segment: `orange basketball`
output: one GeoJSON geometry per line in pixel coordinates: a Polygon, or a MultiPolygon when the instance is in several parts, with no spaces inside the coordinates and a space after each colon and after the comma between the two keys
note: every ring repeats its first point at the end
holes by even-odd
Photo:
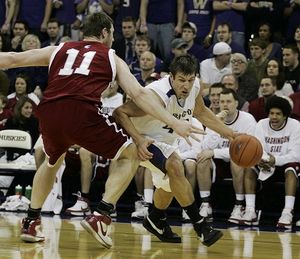
{"type": "Polygon", "coordinates": [[[263,150],[262,146],[260,142],[256,137],[249,135],[244,134],[236,137],[230,144],[229,150],[232,161],[238,165],[245,168],[254,166],[255,165],[261,160],[263,154],[263,150]]]}

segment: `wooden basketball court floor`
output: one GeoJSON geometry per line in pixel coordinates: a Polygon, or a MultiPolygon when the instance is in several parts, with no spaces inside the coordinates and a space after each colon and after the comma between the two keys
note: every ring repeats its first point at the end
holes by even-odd
{"type": "Polygon", "coordinates": [[[227,228],[223,229],[224,235],[222,239],[209,248],[203,246],[196,236],[190,224],[185,224],[181,226],[173,226],[174,231],[182,236],[182,244],[169,244],[160,242],[158,239],[143,229],[142,225],[138,223],[128,223],[114,222],[111,235],[114,243],[111,249],[102,248],[80,225],[80,218],[62,219],[58,216],[46,216],[42,218],[43,228],[46,238],[45,243],[24,243],[18,238],[19,233],[20,221],[24,214],[8,212],[0,212],[0,259],[13,258],[26,258],[30,259],[43,258],[51,259],[68,258],[88,259],[135,258],[167,258],[173,259],[180,258],[184,259],[195,258],[266,258],[270,259],[277,258],[289,259],[296,258],[300,258],[300,232],[268,232],[257,229],[249,229],[227,228]]]}

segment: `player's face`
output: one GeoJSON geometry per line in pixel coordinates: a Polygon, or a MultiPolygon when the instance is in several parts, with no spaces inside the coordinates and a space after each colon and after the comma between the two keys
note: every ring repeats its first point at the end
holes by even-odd
{"type": "Polygon", "coordinates": [[[15,86],[15,90],[17,95],[22,95],[26,93],[26,89],[27,85],[25,80],[23,78],[17,77],[19,78],[16,78],[15,86]]]}
{"type": "Polygon", "coordinates": [[[171,78],[171,84],[175,92],[178,99],[186,99],[189,95],[194,83],[196,75],[194,74],[187,75],[182,73],[183,72],[178,72],[174,77],[171,73],[170,80],[171,78]]]}
{"type": "Polygon", "coordinates": [[[229,94],[221,94],[220,97],[220,109],[221,111],[225,110],[228,111],[228,115],[232,115],[236,113],[237,109],[238,103],[234,98],[232,94],[231,93],[229,94]]]}
{"type": "Polygon", "coordinates": [[[270,122],[271,128],[275,129],[276,130],[280,129],[284,124],[286,119],[286,116],[284,116],[281,110],[282,109],[275,108],[271,108],[269,112],[269,117],[268,115],[270,122]]]}
{"type": "Polygon", "coordinates": [[[29,102],[25,102],[25,103],[22,108],[21,111],[21,113],[24,117],[29,118],[32,114],[32,104],[29,102]]]}

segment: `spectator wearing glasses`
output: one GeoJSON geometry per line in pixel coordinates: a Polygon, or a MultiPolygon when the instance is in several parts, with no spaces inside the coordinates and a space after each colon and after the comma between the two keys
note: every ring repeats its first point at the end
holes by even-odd
{"type": "Polygon", "coordinates": [[[248,62],[246,58],[243,54],[239,53],[236,53],[232,54],[231,59],[232,72],[237,79],[239,87],[238,94],[242,97],[248,101],[250,101],[258,97],[258,93],[259,85],[255,79],[254,75],[250,72],[252,71],[247,70],[248,62]]]}

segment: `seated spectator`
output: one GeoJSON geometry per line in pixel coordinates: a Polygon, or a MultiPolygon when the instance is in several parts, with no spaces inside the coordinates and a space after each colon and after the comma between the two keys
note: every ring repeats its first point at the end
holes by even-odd
{"type": "MultiPolygon", "coordinates": [[[[33,115],[33,108],[31,99],[26,96],[22,96],[15,105],[14,110],[13,116],[7,120],[5,128],[8,129],[15,129],[22,130],[27,132],[31,135],[32,141],[32,147],[33,147],[39,136],[39,130],[38,121],[33,115]]],[[[19,149],[18,149],[11,148],[7,149],[7,160],[10,161],[15,160],[18,156],[23,155],[27,152],[25,150],[19,149]]]]}
{"type": "Polygon", "coordinates": [[[28,24],[24,21],[17,20],[14,24],[12,31],[12,36],[10,44],[10,51],[22,52],[22,43],[23,39],[28,33],[29,27],[28,29],[28,24]]]}
{"type": "Polygon", "coordinates": [[[266,103],[266,111],[268,118],[263,119],[256,124],[255,136],[259,139],[263,146],[264,154],[257,168],[250,170],[245,173],[245,187],[246,209],[241,222],[246,225],[258,225],[258,218],[255,209],[256,187],[257,179],[261,180],[263,186],[274,181],[285,182],[285,205],[277,224],[277,228],[290,230],[292,227],[293,213],[296,191],[298,183],[298,177],[300,165],[299,161],[300,145],[300,123],[296,120],[289,117],[292,109],[291,105],[287,99],[273,95],[266,103]]]}
{"type": "Polygon", "coordinates": [[[10,109],[5,109],[7,102],[8,101],[6,96],[5,96],[0,93],[0,130],[6,129],[5,128],[5,126],[8,118],[12,117],[13,113],[10,109]]]}
{"type": "Polygon", "coordinates": [[[206,49],[202,46],[195,43],[194,39],[196,38],[197,32],[197,28],[195,24],[191,22],[185,22],[182,27],[182,39],[188,44],[187,49],[187,53],[192,55],[196,57],[197,58],[199,62],[201,62],[208,57],[208,54],[206,49]]]}
{"type": "Polygon", "coordinates": [[[47,33],[49,37],[49,39],[43,42],[42,43],[42,47],[50,46],[54,46],[59,45],[59,43],[61,38],[59,33],[60,27],[59,23],[56,19],[52,18],[48,21],[47,26],[47,33]]]}
{"type": "Polygon", "coordinates": [[[215,114],[221,113],[220,112],[220,103],[219,105],[220,95],[221,93],[225,87],[224,86],[222,83],[215,83],[210,86],[209,91],[208,97],[210,102],[209,109],[215,114]]]}
{"type": "MultiPolygon", "coordinates": [[[[231,48],[232,49],[232,53],[241,53],[244,55],[246,55],[246,53],[243,45],[241,45],[233,40],[232,37],[232,32],[231,27],[229,23],[222,22],[217,26],[216,33],[216,42],[224,42],[228,44],[231,48]]],[[[209,48],[209,54],[212,55],[213,45],[209,48]]]]}
{"type": "MultiPolygon", "coordinates": [[[[137,35],[136,38],[134,47],[135,51],[135,56],[134,54],[133,60],[130,67],[131,71],[134,75],[138,74],[141,70],[140,68],[139,59],[142,53],[143,53],[146,51],[150,51],[151,47],[151,42],[150,38],[146,35],[137,35]]],[[[156,70],[159,74],[162,70],[163,66],[163,61],[159,58],[156,55],[155,66],[155,72],[156,70]]]]}
{"type": "Polygon", "coordinates": [[[139,83],[143,86],[145,86],[145,80],[155,72],[155,61],[156,57],[155,56],[152,52],[148,51],[145,51],[140,57],[140,64],[141,72],[135,76],[139,83]]]}
{"type": "Polygon", "coordinates": [[[268,99],[274,95],[277,88],[276,85],[276,80],[275,78],[265,77],[266,78],[262,78],[259,91],[260,91],[261,97],[258,98],[251,101],[249,105],[249,112],[253,115],[257,122],[267,117],[268,115],[265,110],[265,105],[268,99]]]}
{"type": "Polygon", "coordinates": [[[164,62],[164,67],[162,71],[165,72],[169,72],[169,66],[174,58],[182,55],[187,54],[187,50],[188,44],[181,38],[175,38],[171,43],[171,52],[168,57],[164,62]]]}
{"type": "Polygon", "coordinates": [[[282,48],[281,44],[278,43],[273,41],[273,32],[272,28],[270,24],[266,22],[264,22],[260,24],[258,28],[258,37],[263,40],[267,43],[267,47],[266,47],[264,55],[267,60],[268,58],[268,60],[273,58],[280,59],[282,58],[282,48]]]}
{"type": "Polygon", "coordinates": [[[298,48],[294,45],[287,45],[283,47],[282,56],[283,54],[283,59],[284,74],[285,82],[291,84],[292,87],[294,92],[300,91],[300,79],[299,74],[300,76],[300,70],[299,53],[298,48]]]}
{"type": "Polygon", "coordinates": [[[136,35],[136,21],[131,17],[125,17],[122,21],[122,28],[123,38],[113,42],[112,48],[115,49],[117,55],[125,61],[129,67],[130,67],[133,61],[135,54],[134,50],[136,35]]]}
{"type": "Polygon", "coordinates": [[[276,95],[280,96],[285,95],[283,96],[288,96],[294,92],[291,85],[287,82],[285,82],[284,78],[284,74],[283,67],[280,61],[276,59],[273,58],[268,61],[267,66],[265,72],[265,76],[268,77],[275,77],[276,79],[277,86],[276,95]]]}
{"type": "Polygon", "coordinates": [[[237,93],[238,101],[238,105],[237,109],[243,111],[248,112],[249,102],[239,95],[239,87],[238,82],[233,74],[227,74],[222,77],[221,82],[224,86],[225,88],[232,89],[237,93]]]}
{"type": "Polygon", "coordinates": [[[20,98],[24,96],[28,96],[28,97],[31,101],[33,106],[33,110],[35,111],[37,106],[38,105],[40,101],[38,97],[37,97],[35,93],[31,92],[30,81],[29,77],[24,74],[18,74],[15,81],[15,92],[12,93],[7,96],[8,100],[7,108],[12,110],[13,112],[14,107],[20,98]]]}
{"type": "Polygon", "coordinates": [[[253,75],[256,80],[257,84],[259,84],[263,76],[268,61],[265,56],[265,52],[267,45],[267,43],[259,38],[254,38],[253,40],[249,42],[249,46],[251,57],[251,58],[248,63],[247,72],[253,75]]]}
{"type": "MultiPolygon", "coordinates": [[[[209,219],[212,218],[212,210],[210,202],[212,179],[218,179],[227,177],[229,173],[225,170],[230,170],[232,175],[233,185],[236,196],[236,201],[233,210],[229,219],[230,222],[238,224],[242,216],[244,208],[244,190],[243,186],[244,176],[244,172],[248,170],[237,165],[230,160],[229,149],[229,141],[213,131],[207,128],[206,131],[207,135],[205,135],[201,146],[202,150],[197,157],[197,175],[202,203],[200,209],[200,215],[209,219]],[[212,172],[215,164],[216,172],[212,172]]],[[[254,118],[251,114],[237,110],[238,102],[238,98],[236,92],[232,89],[224,89],[220,96],[220,108],[221,112],[217,115],[222,119],[227,126],[238,132],[250,134],[254,134],[256,122],[254,118]]]]}
{"type": "Polygon", "coordinates": [[[214,57],[203,61],[200,64],[200,76],[201,80],[202,92],[204,95],[208,95],[208,87],[214,83],[220,82],[222,78],[225,74],[229,74],[232,73],[231,62],[230,64],[231,53],[231,49],[229,45],[227,43],[223,42],[219,42],[214,45],[213,49],[213,53],[214,57]]]}
{"type": "Polygon", "coordinates": [[[241,97],[245,98],[248,102],[258,97],[258,93],[259,85],[256,80],[255,77],[250,70],[247,70],[248,62],[246,58],[243,54],[239,53],[235,53],[231,55],[232,72],[237,79],[238,81],[239,89],[238,91],[241,97]]]}

